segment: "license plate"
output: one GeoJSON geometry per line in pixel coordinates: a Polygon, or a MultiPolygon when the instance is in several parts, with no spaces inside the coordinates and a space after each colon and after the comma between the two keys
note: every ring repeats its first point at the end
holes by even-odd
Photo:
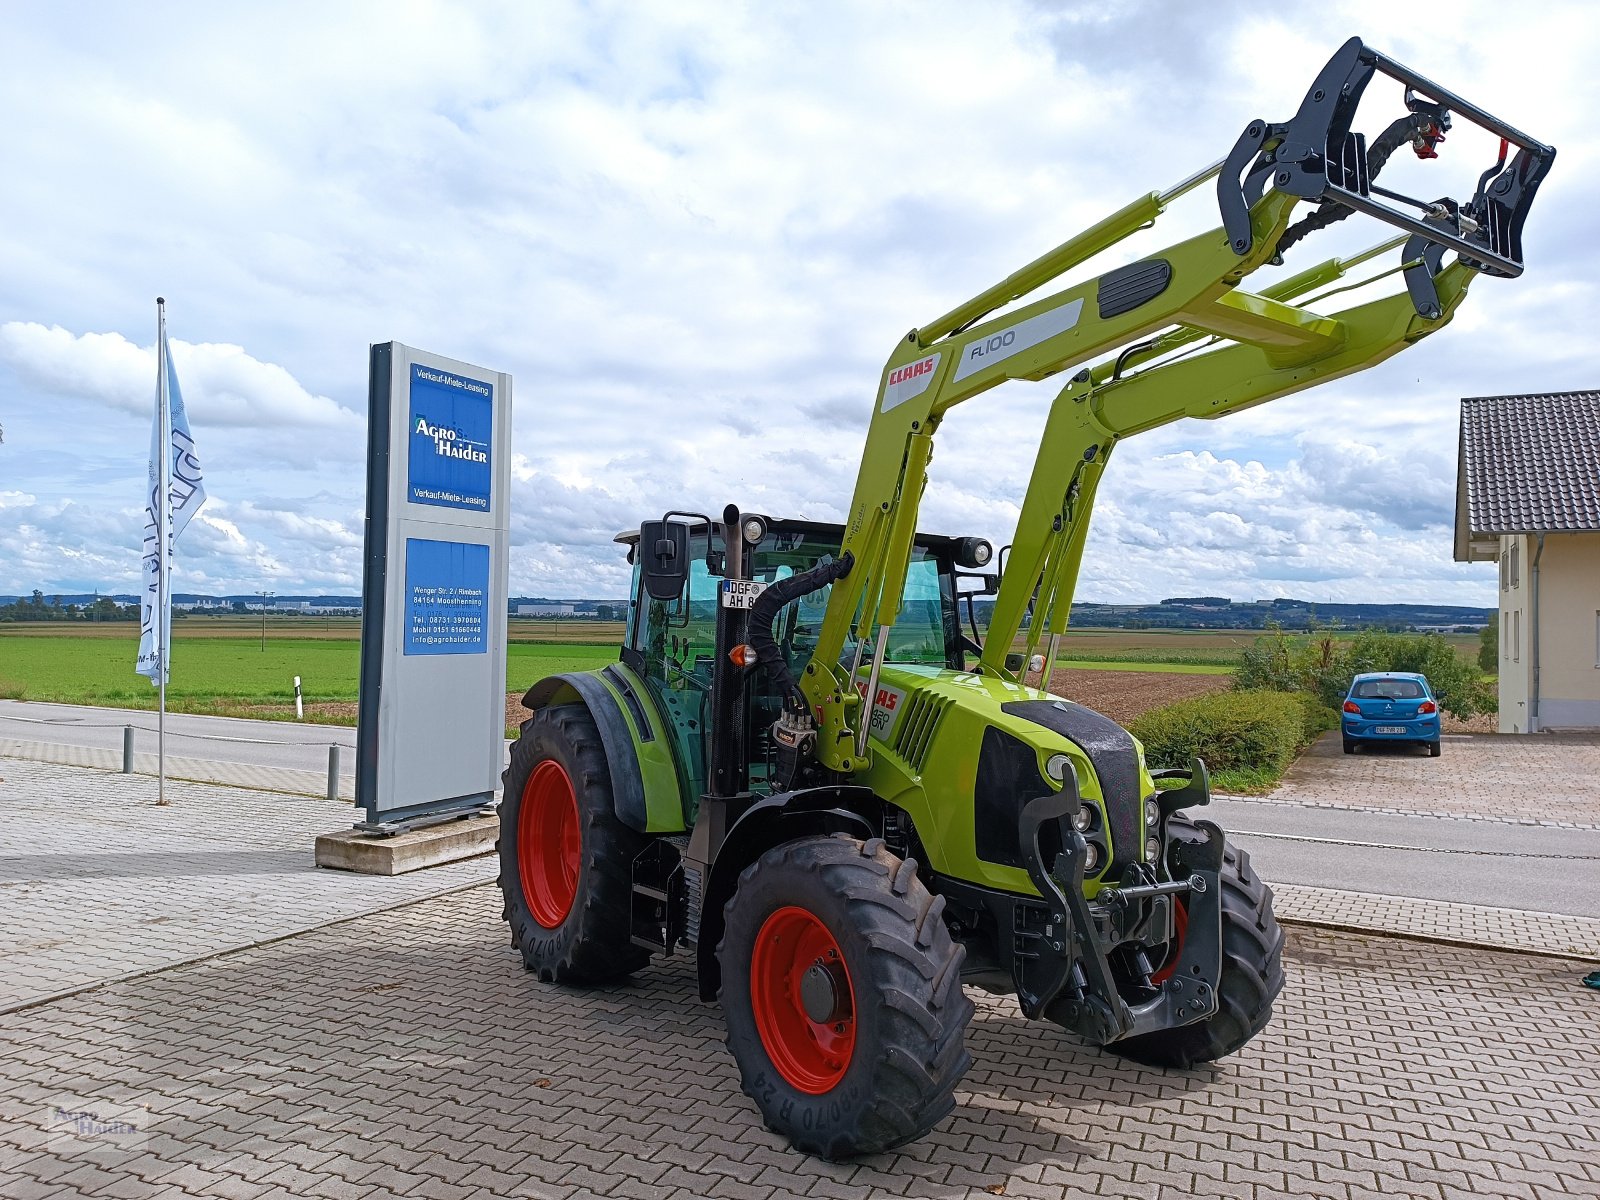
{"type": "Polygon", "coordinates": [[[1376,726],[1373,731],[1375,734],[1403,734],[1409,732],[1406,726],[1376,726]]]}
{"type": "Polygon", "coordinates": [[[721,587],[721,606],[725,608],[746,610],[751,609],[767,585],[758,581],[748,580],[723,580],[721,587]]]}

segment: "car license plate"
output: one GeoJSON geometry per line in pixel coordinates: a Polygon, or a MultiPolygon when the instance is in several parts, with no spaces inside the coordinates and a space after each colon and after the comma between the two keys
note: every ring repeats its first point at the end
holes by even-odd
{"type": "Polygon", "coordinates": [[[1376,726],[1373,731],[1375,734],[1403,734],[1410,731],[1406,727],[1402,726],[1391,726],[1376,726]]]}
{"type": "Polygon", "coordinates": [[[721,588],[721,606],[725,608],[750,610],[767,585],[758,581],[748,580],[723,580],[721,588]]]}

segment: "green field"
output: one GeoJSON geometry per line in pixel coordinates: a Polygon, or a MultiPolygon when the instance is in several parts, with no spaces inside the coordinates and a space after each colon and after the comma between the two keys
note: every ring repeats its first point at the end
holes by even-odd
{"type": "MultiPolygon", "coordinates": [[[[318,720],[353,721],[359,669],[359,619],[271,615],[263,622],[259,616],[193,617],[174,620],[173,674],[167,697],[173,710],[264,716],[292,716],[293,676],[301,675],[306,703],[318,720]]],[[[132,671],[137,636],[127,623],[43,623],[0,624],[0,697],[149,708],[156,704],[154,689],[132,671]]],[[[1061,668],[1217,675],[1231,674],[1241,652],[1260,635],[1255,631],[1075,629],[1063,636],[1057,665],[1061,668]]],[[[548,674],[596,668],[614,660],[624,629],[620,622],[513,619],[509,628],[508,688],[516,693],[548,674]]],[[[1476,636],[1450,636],[1460,654],[1476,656],[1476,636]]],[[[1292,634],[1295,643],[1309,635],[1292,634]]]]}
{"type": "MultiPolygon", "coordinates": [[[[353,704],[357,696],[360,644],[352,638],[269,638],[264,651],[259,637],[222,636],[184,637],[181,630],[174,630],[169,706],[178,711],[216,711],[248,706],[293,706],[293,676],[300,675],[306,704],[353,704]]],[[[114,637],[30,633],[19,636],[0,635],[0,697],[149,708],[156,704],[156,690],[133,670],[138,638],[130,631],[114,637]]],[[[615,648],[571,643],[513,643],[508,646],[508,687],[517,691],[548,674],[591,669],[616,660],[615,648]]]]}

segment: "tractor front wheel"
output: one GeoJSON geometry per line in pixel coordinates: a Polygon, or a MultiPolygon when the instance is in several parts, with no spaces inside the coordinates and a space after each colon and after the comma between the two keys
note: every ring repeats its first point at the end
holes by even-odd
{"type": "Polygon", "coordinates": [[[954,1106],[954,1089],[970,1064],[963,1033],[974,1010],[959,981],[964,949],[953,942],[943,920],[944,900],[931,895],[916,875],[916,862],[891,855],[880,838],[865,842],[838,835],[805,837],[773,848],[744,871],[725,909],[725,933],[718,948],[728,1045],[740,1069],[743,1090],[756,1102],[768,1127],[787,1136],[798,1150],[832,1160],[882,1151],[919,1137],[943,1119],[954,1106]]]}
{"type": "MultiPolygon", "coordinates": [[[[1217,988],[1218,1011],[1206,1020],[1110,1043],[1106,1048],[1114,1054],[1148,1066],[1184,1069],[1232,1054],[1263,1029],[1270,1020],[1273,1002],[1285,983],[1282,961],[1284,935],[1273,914],[1271,888],[1252,870],[1247,852],[1229,843],[1225,848],[1221,879],[1222,968],[1217,988]]],[[[1176,962],[1186,924],[1181,907],[1177,941],[1169,949],[1168,962],[1176,962]]],[[[1165,967],[1152,978],[1162,983],[1170,972],[1165,967]]],[[[1170,822],[1180,828],[1190,823],[1180,815],[1170,822]]]]}
{"type": "Polygon", "coordinates": [[[616,818],[607,761],[593,717],[580,705],[563,705],[542,710],[524,724],[505,771],[499,843],[500,884],[513,944],[521,953],[526,967],[548,983],[599,984],[622,978],[647,964],[649,952],[631,943],[631,865],[648,840],[616,818]]]}

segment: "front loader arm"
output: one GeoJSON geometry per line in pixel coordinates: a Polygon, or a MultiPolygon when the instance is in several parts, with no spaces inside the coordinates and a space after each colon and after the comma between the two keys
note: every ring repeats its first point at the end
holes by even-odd
{"type": "Polygon", "coordinates": [[[1121,439],[1187,418],[1214,419],[1363,370],[1389,358],[1447,324],[1464,299],[1475,272],[1455,262],[1433,280],[1441,305],[1439,318],[1422,318],[1404,291],[1339,313],[1334,318],[1347,332],[1338,350],[1306,362],[1275,365],[1270,352],[1250,344],[1233,344],[1114,381],[1112,363],[1078,373],[1052,403],[1006,570],[997,596],[980,665],[982,672],[1016,679],[1042,643],[1046,648],[1043,680],[1050,678],[1060,634],[1066,630],[1096,489],[1110,453],[1121,439]],[[1034,617],[1020,653],[1013,649],[1030,604],[1034,617]]]}
{"type": "Polygon", "coordinates": [[[1029,652],[1044,631],[1064,630],[1098,479],[1115,441],[1187,416],[1215,417],[1377,364],[1448,321],[1474,273],[1520,274],[1522,222],[1555,152],[1352,39],[1326,65],[1291,122],[1251,122],[1226,159],[1162,193],[1149,193],[926,326],[909,332],[890,357],[881,379],[841,545],[851,570],[833,585],[816,649],[799,682],[808,707],[818,720],[817,755],[826,768],[848,774],[868,763],[860,693],[874,695],[890,629],[898,617],[935,431],[947,410],[1010,379],[1042,379],[1121,350],[1068,385],[1052,407],[978,671],[1016,678],[1008,659],[1030,601],[1038,594],[1029,652]],[[1307,233],[1355,211],[1380,218],[1410,234],[1401,256],[1407,292],[1329,317],[1290,302],[1378,252],[1329,262],[1254,294],[1240,284],[1307,233]],[[1471,202],[1420,202],[1376,189],[1427,212],[1419,219],[1373,199],[1372,175],[1406,139],[1426,158],[1450,124],[1450,111],[1501,136],[1501,160],[1482,175],[1471,202]],[[1222,225],[1142,260],[993,316],[1159,219],[1171,201],[1215,178],[1222,225]],[[1379,71],[1405,83],[1409,115],[1394,122],[1369,152],[1350,120],[1368,82],[1379,71]],[[1157,361],[1206,337],[1219,347],[1176,360],[1157,361]],[[1321,202],[1312,217],[1290,225],[1297,204],[1321,202]],[[872,653],[867,681],[857,680],[870,642],[872,653]],[[1459,258],[1441,270],[1447,248],[1459,258]]]}

